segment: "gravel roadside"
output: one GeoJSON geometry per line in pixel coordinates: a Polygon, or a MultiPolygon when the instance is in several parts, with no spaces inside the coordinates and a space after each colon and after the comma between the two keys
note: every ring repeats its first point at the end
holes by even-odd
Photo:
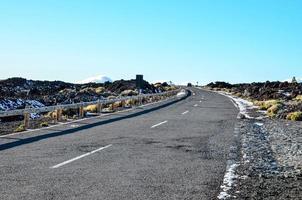
{"type": "Polygon", "coordinates": [[[233,188],[232,188],[230,197],[224,199],[269,199],[273,200],[280,199],[302,199],[302,129],[301,131],[302,123],[300,122],[291,122],[284,120],[279,120],[263,119],[259,120],[253,119],[241,119],[239,123],[241,145],[239,149],[241,154],[239,164],[236,170],[236,180],[233,188]]]}

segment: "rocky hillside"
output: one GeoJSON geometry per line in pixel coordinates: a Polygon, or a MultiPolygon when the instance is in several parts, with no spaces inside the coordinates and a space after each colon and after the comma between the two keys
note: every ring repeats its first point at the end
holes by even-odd
{"type": "MultiPolygon", "coordinates": [[[[59,104],[66,104],[96,100],[101,98],[114,97],[122,95],[124,96],[133,95],[137,95],[136,84],[136,80],[120,80],[115,82],[79,84],[68,83],[60,81],[39,81],[29,80],[22,78],[11,78],[9,79],[0,81],[0,110],[6,110],[24,108],[26,105],[36,107],[47,106],[59,104]]],[[[143,93],[155,93],[173,89],[173,87],[165,83],[151,84],[145,81],[143,88],[143,93]]]]}
{"type": "Polygon", "coordinates": [[[268,115],[273,118],[287,119],[294,120],[302,120],[302,83],[294,82],[271,82],[267,81],[262,83],[240,84],[231,84],[223,82],[217,82],[208,84],[206,87],[213,90],[222,90],[229,93],[242,98],[247,99],[251,101],[262,110],[267,111],[268,115]]]}
{"type": "Polygon", "coordinates": [[[224,89],[226,89],[233,93],[239,93],[246,97],[259,100],[281,99],[289,100],[294,98],[302,94],[302,83],[277,82],[270,82],[269,81],[262,83],[240,84],[231,84],[223,82],[217,82],[208,84],[207,86],[211,88],[224,89]]]}

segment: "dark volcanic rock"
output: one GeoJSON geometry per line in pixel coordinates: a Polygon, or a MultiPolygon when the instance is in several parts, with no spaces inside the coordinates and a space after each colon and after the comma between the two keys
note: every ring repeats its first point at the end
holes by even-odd
{"type": "Polygon", "coordinates": [[[218,88],[223,89],[221,88],[229,89],[234,93],[240,93],[244,95],[242,96],[248,97],[254,99],[260,100],[279,99],[283,99],[288,100],[293,98],[297,96],[298,95],[302,94],[302,84],[297,83],[279,82],[270,82],[269,81],[262,83],[240,84],[231,84],[223,82],[217,82],[208,84],[207,87],[214,88],[218,88]]]}
{"type": "MultiPolygon", "coordinates": [[[[82,102],[93,101],[111,96],[116,96],[120,95],[123,91],[128,90],[136,91],[136,80],[120,80],[112,82],[100,83],[75,84],[71,83],[67,83],[60,81],[37,81],[29,80],[22,78],[12,78],[0,81],[0,109],[1,107],[1,101],[2,103],[3,110],[8,110],[10,109],[8,104],[11,102],[14,104],[18,103],[18,100],[23,101],[30,100],[34,100],[39,102],[47,106],[59,104],[66,104],[82,102]]],[[[144,81],[143,88],[143,93],[151,93],[158,92],[158,90],[155,86],[144,81]]],[[[165,87],[166,88],[170,86],[166,83],[160,85],[161,91],[165,91],[165,87]]],[[[16,109],[16,106],[11,106],[11,109],[16,109]]],[[[138,93],[134,91],[132,95],[136,94],[138,93]]],[[[22,109],[25,106],[21,106],[22,109]]]]}
{"type": "Polygon", "coordinates": [[[268,81],[263,83],[239,84],[235,84],[231,85],[227,83],[221,82],[211,83],[206,86],[210,88],[218,90],[223,90],[233,94],[234,95],[249,99],[250,100],[265,101],[274,99],[280,101],[280,109],[272,116],[280,119],[286,119],[289,113],[296,112],[302,112],[302,101],[294,100],[297,96],[302,94],[302,83],[276,82],[270,82],[268,81]]]}
{"type": "Polygon", "coordinates": [[[229,89],[233,87],[234,86],[230,84],[225,82],[220,82],[218,81],[214,83],[212,82],[210,83],[206,86],[213,88],[225,88],[229,89]]]}
{"type": "MultiPolygon", "coordinates": [[[[136,80],[118,80],[120,81],[115,81],[107,86],[106,89],[112,92],[120,93],[125,90],[135,90],[136,88],[136,80]]],[[[144,81],[143,88],[143,89],[145,92],[146,93],[153,93],[155,92],[155,88],[154,86],[149,84],[148,82],[144,81]]]]}

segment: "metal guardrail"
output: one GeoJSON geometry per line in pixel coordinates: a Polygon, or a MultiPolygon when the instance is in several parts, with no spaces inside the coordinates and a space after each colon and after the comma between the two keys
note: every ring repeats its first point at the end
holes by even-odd
{"type": "Polygon", "coordinates": [[[57,111],[55,110],[73,109],[82,108],[90,105],[111,104],[118,102],[129,100],[138,100],[150,97],[170,96],[175,95],[181,90],[179,89],[177,90],[176,90],[160,93],[149,94],[145,94],[134,96],[130,96],[112,99],[104,99],[96,101],[88,102],[84,102],[72,104],[59,105],[36,108],[31,108],[12,110],[4,111],[0,111],[0,118],[3,117],[15,116],[22,115],[26,115],[32,113],[39,113],[57,111]]]}

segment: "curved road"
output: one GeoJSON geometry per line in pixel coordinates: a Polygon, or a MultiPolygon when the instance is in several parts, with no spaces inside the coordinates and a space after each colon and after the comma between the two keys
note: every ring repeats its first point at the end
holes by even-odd
{"type": "Polygon", "coordinates": [[[219,193],[225,171],[230,145],[232,143],[236,118],[238,112],[230,100],[218,94],[193,88],[193,95],[184,100],[165,106],[167,102],[135,109],[131,111],[98,118],[92,118],[81,121],[36,131],[3,137],[0,138],[0,189],[1,199],[118,199],[215,199],[219,193]]]}

